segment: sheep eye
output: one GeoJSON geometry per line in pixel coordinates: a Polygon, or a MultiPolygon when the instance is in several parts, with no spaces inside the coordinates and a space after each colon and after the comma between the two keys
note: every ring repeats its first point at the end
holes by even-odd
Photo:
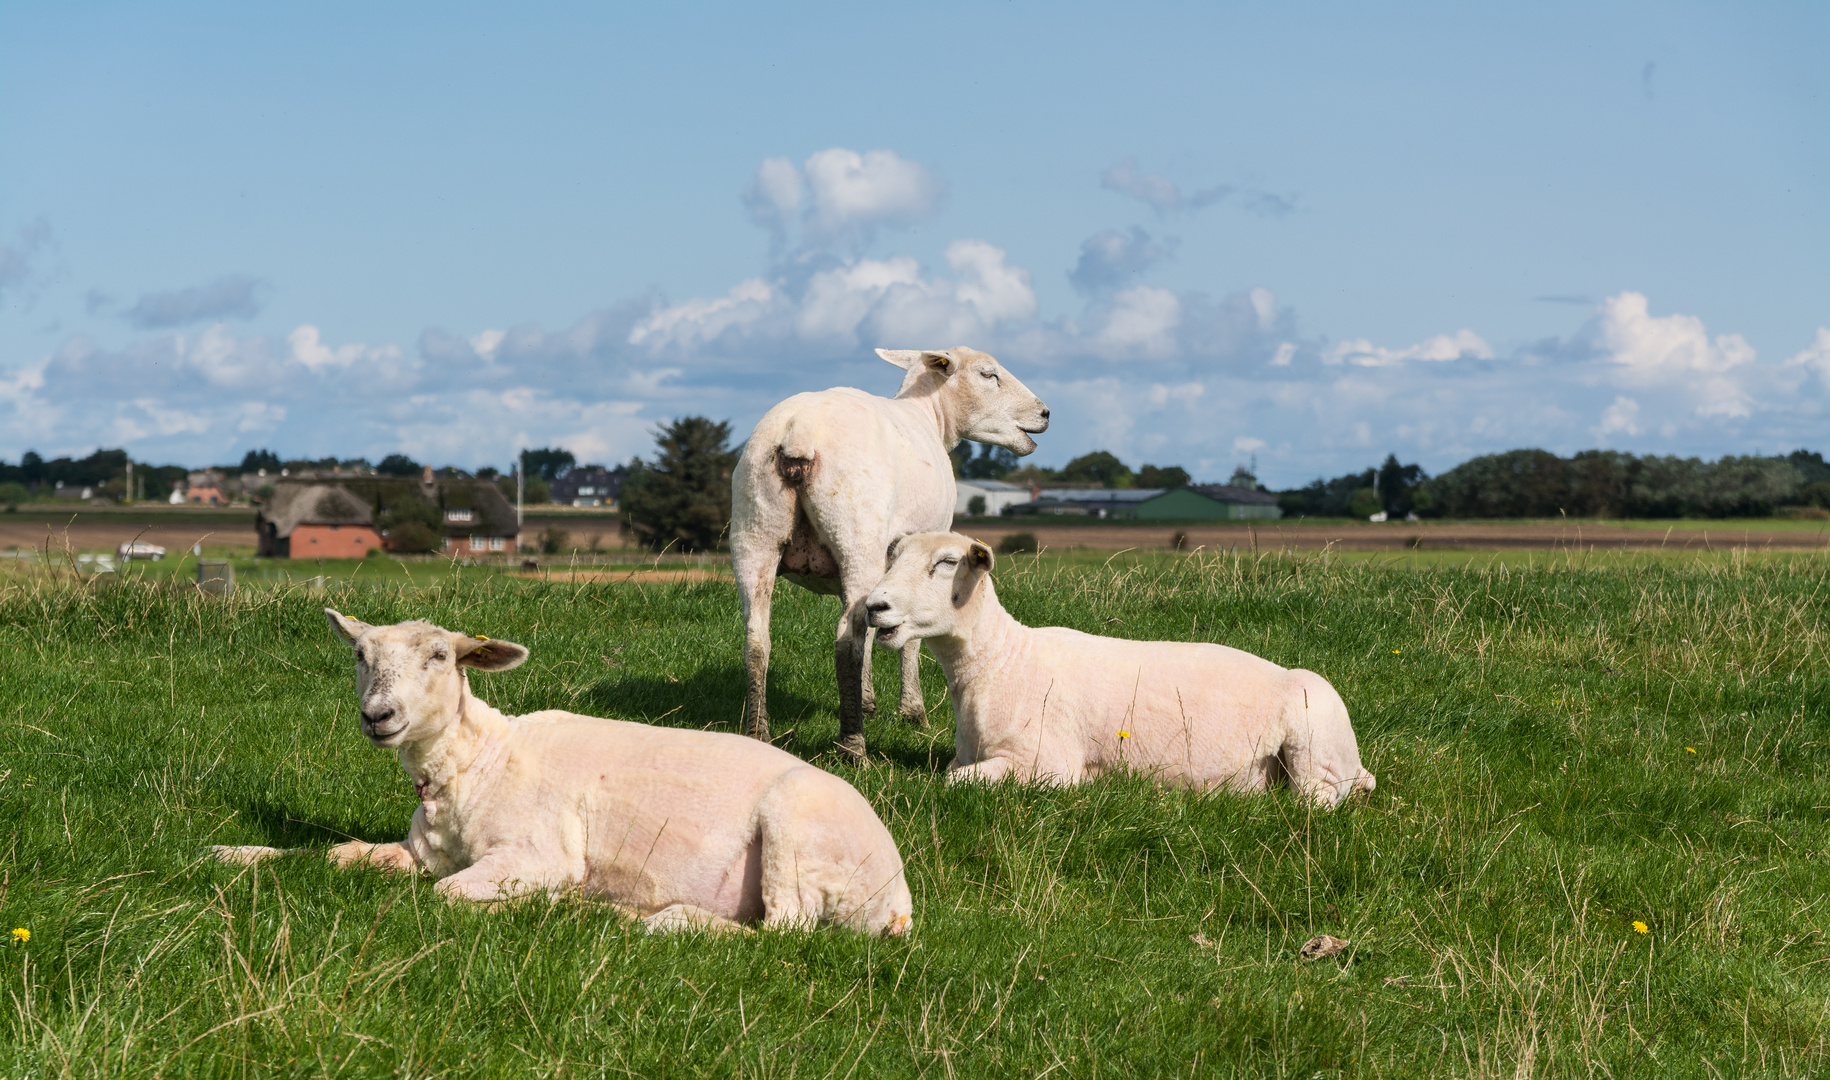
{"type": "Polygon", "coordinates": [[[996,372],[986,371],[981,373],[984,377],[992,380],[995,382],[1000,382],[999,376],[996,372]]]}
{"type": "Polygon", "coordinates": [[[936,563],[931,573],[938,571],[941,567],[956,567],[959,561],[955,556],[942,559],[936,563]]]}

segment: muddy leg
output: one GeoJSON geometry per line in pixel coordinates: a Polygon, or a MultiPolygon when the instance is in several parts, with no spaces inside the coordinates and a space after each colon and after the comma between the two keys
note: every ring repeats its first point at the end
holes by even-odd
{"type": "Polygon", "coordinates": [[[915,727],[927,727],[928,721],[920,681],[920,639],[911,639],[901,648],[901,684],[899,710],[903,718],[915,727]]]}
{"type": "Polygon", "coordinates": [[[766,697],[767,677],[771,650],[770,629],[771,602],[775,576],[773,566],[751,567],[746,559],[736,567],[745,621],[745,640],[746,696],[743,733],[766,742],[770,737],[766,697]]]}
{"type": "MultiPolygon", "coordinates": [[[[860,661],[858,645],[862,643],[863,635],[861,593],[845,604],[835,643],[835,666],[840,698],[840,729],[837,747],[853,764],[866,764],[866,747],[863,723],[863,678],[868,669],[860,661]]],[[[866,652],[862,660],[867,663],[870,657],[866,652]]]]}
{"type": "Polygon", "coordinates": [[[867,624],[863,632],[864,635],[860,649],[862,713],[867,717],[875,717],[877,708],[874,682],[873,651],[876,629],[867,624]]]}

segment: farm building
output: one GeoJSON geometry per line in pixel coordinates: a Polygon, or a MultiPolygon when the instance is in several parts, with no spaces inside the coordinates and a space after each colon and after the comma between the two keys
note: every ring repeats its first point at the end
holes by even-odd
{"type": "Polygon", "coordinates": [[[1085,515],[1103,518],[1126,519],[1139,517],[1139,508],[1150,500],[1166,494],[1164,489],[1043,488],[1035,500],[1017,505],[1012,512],[1060,515],[1085,515]]]}
{"type": "Polygon", "coordinates": [[[361,558],[371,549],[396,546],[389,542],[390,523],[430,529],[442,553],[454,556],[516,552],[519,530],[514,508],[491,481],[459,476],[434,477],[429,469],[420,480],[369,475],[311,481],[280,479],[256,517],[260,556],[280,558],[361,558]]]}
{"type": "Polygon", "coordinates": [[[954,514],[958,516],[969,515],[985,515],[996,516],[1006,512],[1006,508],[1031,501],[1032,493],[1027,487],[995,480],[977,480],[961,479],[956,482],[957,496],[954,514]],[[972,500],[976,497],[984,500],[977,509],[972,508],[972,500]]]}
{"type": "Polygon", "coordinates": [[[1275,496],[1267,492],[1229,485],[1211,485],[1197,485],[1165,491],[1138,505],[1135,515],[1139,520],[1209,520],[1276,519],[1283,515],[1275,496]]]}
{"type": "Polygon", "coordinates": [[[273,493],[257,514],[258,554],[263,557],[361,559],[371,550],[383,547],[370,505],[356,494],[325,483],[276,483],[273,493]]]}
{"type": "Polygon", "coordinates": [[[600,465],[576,466],[551,482],[549,488],[551,501],[556,504],[583,507],[615,506],[624,477],[623,469],[612,470],[600,465]]]}

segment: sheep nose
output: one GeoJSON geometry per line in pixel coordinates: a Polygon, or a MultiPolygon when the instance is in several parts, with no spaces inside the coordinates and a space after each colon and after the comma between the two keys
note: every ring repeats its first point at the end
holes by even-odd
{"type": "Polygon", "coordinates": [[[888,611],[891,607],[891,603],[883,599],[875,599],[867,602],[866,609],[868,614],[874,616],[888,611]]]}
{"type": "Polygon", "coordinates": [[[1040,418],[1045,421],[1049,420],[1051,414],[1048,408],[1045,407],[1040,410],[1040,418]]]}
{"type": "Polygon", "coordinates": [[[395,715],[395,710],[391,706],[376,711],[362,710],[361,714],[365,723],[371,727],[383,724],[395,715]]]}

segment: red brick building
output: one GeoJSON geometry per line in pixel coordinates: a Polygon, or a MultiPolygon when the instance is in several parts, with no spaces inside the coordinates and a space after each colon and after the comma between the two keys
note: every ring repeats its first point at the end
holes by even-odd
{"type": "Polygon", "coordinates": [[[362,558],[372,549],[431,551],[454,557],[515,554],[519,530],[513,507],[491,481],[461,476],[434,477],[429,470],[422,479],[365,476],[346,479],[280,480],[256,517],[260,556],[280,558],[362,558]],[[419,540],[406,540],[409,531],[418,531],[419,540]]]}
{"type": "Polygon", "coordinates": [[[295,558],[360,559],[384,544],[374,525],[372,509],[357,495],[336,486],[312,483],[276,484],[273,494],[257,515],[258,553],[262,557],[295,558]]]}

